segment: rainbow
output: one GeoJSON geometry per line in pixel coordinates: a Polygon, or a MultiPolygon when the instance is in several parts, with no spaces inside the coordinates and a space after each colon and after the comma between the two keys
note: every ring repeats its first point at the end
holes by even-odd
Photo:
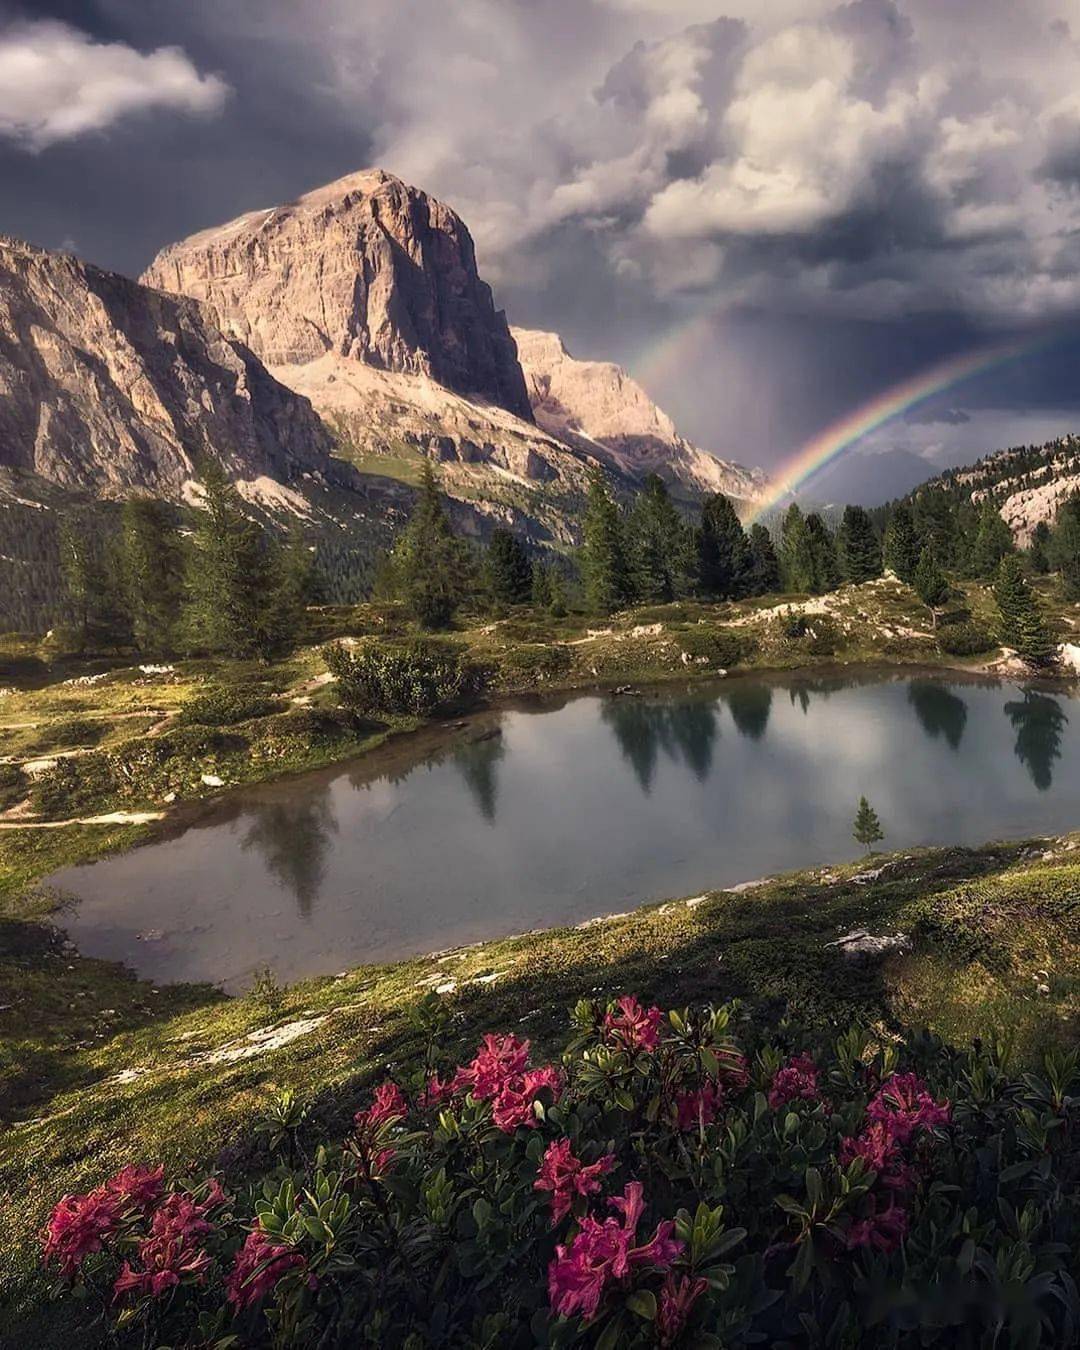
{"type": "Polygon", "coordinates": [[[753,523],[801,488],[819,471],[866,436],[897,416],[977,375],[985,373],[1045,346],[1052,340],[1044,335],[1038,338],[990,347],[947,359],[887,389],[828,426],[803,445],[770,478],[766,492],[755,504],[745,524],[753,523]]]}

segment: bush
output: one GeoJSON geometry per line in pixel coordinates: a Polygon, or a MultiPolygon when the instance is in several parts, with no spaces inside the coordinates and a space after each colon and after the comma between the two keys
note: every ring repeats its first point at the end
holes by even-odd
{"type": "Polygon", "coordinates": [[[554,643],[546,646],[519,646],[498,654],[498,677],[500,685],[512,689],[550,684],[565,679],[572,669],[571,651],[563,644],[554,643]]]}
{"type": "Polygon", "coordinates": [[[213,727],[228,726],[269,715],[281,710],[281,703],[260,690],[224,687],[213,687],[196,695],[183,706],[176,720],[181,725],[197,725],[213,727]]]}
{"type": "Polygon", "coordinates": [[[827,615],[817,613],[807,625],[807,650],[810,655],[825,657],[833,655],[843,647],[845,642],[844,634],[833,619],[827,615]]]}
{"type": "Polygon", "coordinates": [[[116,790],[117,784],[110,757],[102,751],[91,751],[83,756],[58,758],[51,768],[36,776],[32,781],[29,796],[33,811],[51,819],[69,817],[79,813],[97,811],[103,808],[116,790]]]}
{"type": "Polygon", "coordinates": [[[924,1036],[902,1046],[852,1029],[829,1046],[809,1045],[789,1022],[751,1054],[733,1038],[739,1006],[662,1013],[628,996],[611,1005],[583,1001],[573,1013],[573,1036],[559,1062],[530,1067],[530,1046],[511,1035],[487,1035],[471,1063],[454,1067],[438,1044],[449,1014],[430,994],[412,1019],[421,1036],[414,1056],[358,1110],[345,1143],[297,1147],[307,1112],[286,1091],[256,1128],[278,1163],[229,1196],[216,1178],[188,1179],[166,1196],[163,1167],[129,1166],[88,1194],[60,1199],[44,1234],[44,1255],[63,1297],[80,1296],[86,1321],[99,1308],[129,1345],[377,1346],[719,1347],[837,1345],[855,1348],[988,1345],[1061,1346],[1071,1343],[1080,1308],[1073,1276],[1080,1245],[1080,1139],[1077,1132],[1077,1053],[1047,1055],[1044,1072],[1010,1080],[993,1053],[960,1054],[924,1036]]]}
{"type": "Polygon", "coordinates": [[[427,639],[414,639],[404,644],[370,642],[351,650],[337,644],[323,649],[327,667],[337,679],[340,697],[346,706],[359,714],[384,713],[427,716],[439,708],[480,691],[486,681],[479,669],[466,665],[452,646],[427,639]]]}
{"type": "Polygon", "coordinates": [[[0,763],[0,811],[5,811],[18,804],[27,796],[28,782],[20,766],[16,764],[6,763],[0,763]]]}
{"type": "Polygon", "coordinates": [[[985,627],[973,622],[951,623],[938,631],[937,638],[938,647],[943,653],[958,656],[969,656],[989,651],[996,648],[998,644],[994,636],[985,627]]]}
{"type": "Polygon", "coordinates": [[[726,630],[699,626],[677,632],[676,639],[681,650],[693,659],[714,668],[731,668],[746,660],[754,648],[752,640],[745,635],[726,630]]]}

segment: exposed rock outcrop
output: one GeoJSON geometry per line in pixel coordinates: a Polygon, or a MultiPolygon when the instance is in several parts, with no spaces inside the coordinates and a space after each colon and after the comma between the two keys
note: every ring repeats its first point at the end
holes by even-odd
{"type": "Polygon", "coordinates": [[[525,385],[504,315],[494,308],[490,289],[478,276],[472,239],[463,222],[450,208],[380,169],[351,174],[282,206],[256,211],[165,248],[142,277],[147,284],[203,300],[224,330],[240,338],[268,365],[280,368],[304,365],[332,353],[389,371],[428,376],[459,395],[494,403],[525,420],[532,420],[525,385]]]}
{"type": "Polygon", "coordinates": [[[766,484],[763,474],[717,458],[680,437],[670,419],[627,372],[611,362],[577,360],[569,354],[558,334],[514,328],[513,333],[537,424],[559,439],[584,448],[625,474],[638,479],[653,471],[673,485],[701,493],[722,492],[747,502],[756,499],[766,484]]]}
{"type": "Polygon", "coordinates": [[[274,380],[247,348],[224,334],[193,301],[160,293],[66,255],[55,254],[15,240],[0,238],[0,467],[31,474],[59,486],[103,496],[120,496],[139,490],[177,498],[202,455],[217,457],[239,478],[269,477],[283,482],[327,468],[330,439],[309,403],[274,380]]]}

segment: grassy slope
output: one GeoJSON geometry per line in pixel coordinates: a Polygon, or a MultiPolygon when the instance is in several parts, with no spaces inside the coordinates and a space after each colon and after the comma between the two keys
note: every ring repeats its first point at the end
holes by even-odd
{"type": "MultiPolygon", "coordinates": [[[[1025,1054],[1049,1034],[1076,1032],[1079,870],[1063,843],[1046,862],[1021,862],[1019,847],[941,851],[909,858],[869,885],[822,880],[822,874],[805,874],[696,906],[655,907],[601,926],[489,944],[444,962],[423,961],[297,986],[279,1000],[226,1000],[210,989],[183,986],[149,987],[113,965],[81,959],[42,918],[49,905],[33,883],[59,866],[142,840],[154,827],[71,827],[0,832],[0,1110],[15,1123],[0,1146],[0,1253],[18,1254],[9,1279],[19,1301],[38,1297],[27,1241],[50,1199],[128,1157],[163,1157],[173,1165],[212,1158],[239,1139],[271,1084],[296,1084],[334,1113],[334,1104],[409,1045],[404,1010],[437,971],[450,983],[464,1041],[491,1025],[513,1026],[529,1008],[525,1026],[541,1037],[556,1025],[568,1003],[593,989],[641,988],[664,1002],[746,994],[793,1005],[809,1018],[927,1021],[952,1039],[1013,1027],[1025,1054]],[[885,933],[905,926],[923,934],[914,953],[866,970],[849,967],[824,943],[854,925],[885,933]],[[245,1039],[252,1032],[307,1020],[325,1018],[276,1050],[245,1039]],[[191,1062],[224,1046],[244,1053],[236,1059],[191,1062]]],[[[752,639],[739,667],[778,668],[879,661],[978,666],[940,656],[921,608],[905,587],[881,582],[826,597],[840,645],[819,653],[811,637],[788,639],[770,601],[714,606],[691,603],[629,612],[601,625],[577,615],[558,621],[527,613],[465,629],[452,639],[495,670],[498,691],[708,676],[717,665],[715,640],[752,639]]],[[[185,662],[166,673],[114,670],[92,685],[35,679],[0,700],[6,753],[23,757],[85,745],[87,722],[104,722],[100,743],[114,747],[209,684],[253,685],[332,707],[332,690],[312,682],[323,665],[314,646],[273,667],[185,662]]],[[[407,724],[390,725],[313,744],[302,736],[282,736],[279,716],[232,730],[238,740],[205,762],[183,762],[174,777],[181,798],[208,795],[200,773],[208,767],[229,783],[263,778],[354,754],[407,724]]],[[[318,638],[401,631],[399,614],[362,607],[320,613],[318,638]]],[[[163,807],[160,776],[93,804],[94,809],[163,807]]],[[[967,602],[976,616],[990,613],[986,588],[971,585],[967,602]]],[[[1075,622],[1060,605],[1056,617],[1064,634],[1075,622]]],[[[98,668],[59,671],[69,679],[98,668]]]]}

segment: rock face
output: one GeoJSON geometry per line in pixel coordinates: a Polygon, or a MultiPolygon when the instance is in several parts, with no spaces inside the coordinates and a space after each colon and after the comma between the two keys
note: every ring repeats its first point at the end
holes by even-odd
{"type": "Polygon", "coordinates": [[[195,302],[159,293],[65,255],[54,254],[17,241],[0,237],[0,466],[36,475],[59,486],[109,497],[142,490],[173,498],[180,496],[200,455],[216,456],[237,478],[288,480],[326,468],[331,440],[308,402],[274,380],[248,349],[222,332],[195,302]]]}
{"type": "Polygon", "coordinates": [[[531,411],[516,351],[503,314],[494,309],[490,288],[478,277],[472,238],[460,218],[445,205],[379,169],[349,175],[283,206],[254,212],[163,249],[142,278],[146,284],[202,300],[223,329],[246,343],[269,367],[301,366],[332,354],[393,372],[428,376],[455,393],[495,404],[531,422],[531,411]]]}
{"type": "Polygon", "coordinates": [[[513,329],[536,423],[555,437],[586,449],[628,476],[639,479],[654,471],[671,484],[701,493],[722,492],[738,500],[753,501],[765,487],[764,475],[719,459],[691,444],[678,434],[670,418],[625,371],[614,363],[578,360],[571,356],[556,333],[513,329]]]}

